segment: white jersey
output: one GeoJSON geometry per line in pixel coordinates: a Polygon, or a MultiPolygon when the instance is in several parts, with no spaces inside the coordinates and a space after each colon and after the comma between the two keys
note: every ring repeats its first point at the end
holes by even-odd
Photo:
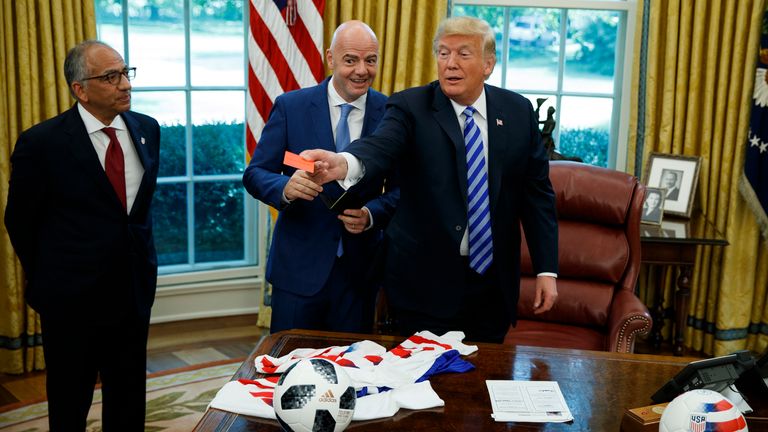
{"type": "Polygon", "coordinates": [[[440,337],[426,330],[413,335],[391,350],[369,340],[360,341],[348,346],[336,346],[319,349],[297,349],[279,358],[262,355],[255,359],[256,371],[269,375],[258,379],[242,379],[225,384],[212,401],[210,407],[241,414],[274,419],[273,396],[275,386],[281,374],[297,361],[307,358],[322,358],[330,360],[344,367],[357,391],[357,399],[353,420],[367,420],[393,416],[400,408],[425,409],[442,406],[444,402],[433,390],[428,380],[430,376],[445,372],[464,372],[474,369],[473,365],[460,357],[477,351],[478,347],[463,344],[464,334],[460,332],[449,332],[440,337]]]}

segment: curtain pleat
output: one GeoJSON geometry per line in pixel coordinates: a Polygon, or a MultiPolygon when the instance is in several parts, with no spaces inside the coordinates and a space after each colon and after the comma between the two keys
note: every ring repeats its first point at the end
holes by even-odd
{"type": "MultiPolygon", "coordinates": [[[[634,166],[635,152],[642,152],[644,169],[651,151],[701,157],[699,181],[694,203],[730,244],[724,247],[699,247],[695,262],[684,342],[685,347],[712,355],[723,355],[740,349],[764,350],[767,341],[766,284],[768,280],[767,243],[760,236],[757,224],[738,189],[743,170],[756,61],[764,7],[764,0],[646,0],[638,11],[638,24],[647,15],[647,33],[642,36],[643,26],[638,26],[638,39],[647,39],[647,53],[636,50],[634,81],[645,83],[644,91],[634,99],[630,125],[628,166],[634,166]]],[[[641,297],[648,299],[658,278],[651,274],[657,270],[647,269],[640,281],[641,297]]],[[[664,309],[672,308],[675,276],[664,279],[664,309]]],[[[666,336],[672,321],[665,320],[666,336]]]]}
{"type": "MultiPolygon", "coordinates": [[[[7,201],[10,170],[10,157],[16,140],[20,132],[67,109],[73,103],[63,75],[63,63],[68,49],[83,40],[96,38],[94,4],[93,0],[16,0],[0,2],[0,33],[4,41],[0,46],[0,60],[3,66],[0,84],[0,215],[4,215],[7,201]]],[[[0,312],[0,373],[21,373],[44,368],[39,319],[24,301],[24,275],[12,247],[4,224],[0,224],[0,312]]]]}

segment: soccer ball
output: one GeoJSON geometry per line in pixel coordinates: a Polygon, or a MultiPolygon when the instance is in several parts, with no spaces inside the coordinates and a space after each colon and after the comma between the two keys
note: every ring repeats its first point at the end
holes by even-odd
{"type": "Polygon", "coordinates": [[[276,384],[273,401],[276,417],[283,429],[288,432],[339,432],[344,430],[351,422],[356,402],[356,393],[351,380],[342,367],[326,359],[313,358],[300,360],[287,369],[276,384]]]}
{"type": "Polygon", "coordinates": [[[719,393],[711,390],[701,389],[696,389],[681,394],[671,401],[664,410],[661,418],[659,432],[702,432],[706,431],[735,432],[748,431],[746,420],[739,410],[726,398],[719,393]]]}

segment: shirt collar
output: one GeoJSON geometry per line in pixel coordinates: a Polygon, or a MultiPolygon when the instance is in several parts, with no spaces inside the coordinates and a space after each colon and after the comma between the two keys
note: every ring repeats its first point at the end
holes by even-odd
{"type": "MultiPolygon", "coordinates": [[[[487,120],[487,112],[484,85],[481,93],[476,101],[471,104],[482,118],[487,120]]],[[[460,105],[451,99],[451,103],[458,119],[462,115],[467,106],[460,105]]]]}
{"type": "MultiPolygon", "coordinates": [[[[106,126],[79,103],[77,105],[79,114],[85,125],[87,131],[89,135],[102,129],[106,126]]],[[[127,128],[121,115],[117,115],[109,126],[118,130],[126,130],[127,128]]]]}
{"type": "Polygon", "coordinates": [[[338,93],[335,88],[333,84],[332,77],[328,84],[328,95],[330,106],[339,106],[343,104],[348,103],[360,110],[364,112],[367,98],[367,92],[359,97],[355,101],[349,102],[345,101],[338,93]]]}

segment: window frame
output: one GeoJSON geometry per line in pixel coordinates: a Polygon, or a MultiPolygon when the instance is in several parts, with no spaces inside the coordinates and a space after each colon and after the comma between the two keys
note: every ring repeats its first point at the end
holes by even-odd
{"type": "MultiPolygon", "coordinates": [[[[617,42],[614,69],[613,107],[609,130],[610,141],[608,146],[607,167],[625,172],[627,167],[629,124],[633,67],[633,54],[635,43],[637,12],[637,0],[450,0],[449,15],[452,15],[453,7],[457,5],[499,7],[516,7],[561,9],[561,15],[563,9],[596,10],[604,10],[620,12],[620,18],[617,30],[617,42]]],[[[558,82],[556,91],[525,90],[511,89],[518,92],[529,92],[533,91],[537,94],[556,96],[556,112],[560,112],[562,96],[607,97],[603,93],[597,93],[566,91],[562,90],[565,59],[564,48],[565,38],[561,37],[558,64],[558,82]]],[[[505,33],[502,37],[502,58],[497,60],[504,66],[509,54],[508,39],[505,33]]],[[[505,28],[504,33],[508,32],[509,11],[505,10],[504,15],[505,28]]],[[[564,34],[567,21],[560,19],[560,35],[564,34]]],[[[559,142],[560,124],[558,120],[555,138],[555,142],[559,142]]],[[[502,67],[502,83],[506,82],[506,67],[502,67]]]]}
{"type": "MultiPolygon", "coordinates": [[[[243,0],[243,84],[234,86],[226,85],[217,86],[192,84],[192,11],[190,5],[193,0],[181,0],[183,4],[184,43],[185,55],[184,63],[185,73],[184,85],[164,86],[132,87],[133,93],[165,92],[183,92],[185,99],[185,171],[183,175],[158,177],[157,182],[158,186],[165,184],[184,184],[186,189],[187,238],[187,262],[182,264],[162,265],[158,267],[158,286],[174,285],[258,276],[263,276],[266,254],[261,244],[266,232],[267,213],[243,188],[243,259],[236,260],[195,263],[195,184],[222,181],[242,181],[242,173],[226,174],[194,174],[194,161],[192,107],[192,92],[217,91],[242,91],[242,108],[243,116],[242,145],[245,149],[245,138],[247,121],[245,117],[248,79],[248,54],[247,50],[249,23],[249,0],[243,0]]],[[[128,0],[121,0],[122,49],[125,63],[130,65],[130,18],[128,12],[128,0]]],[[[97,21],[97,30],[101,27],[97,21]]],[[[248,164],[244,160],[244,169],[248,164]]]]}

